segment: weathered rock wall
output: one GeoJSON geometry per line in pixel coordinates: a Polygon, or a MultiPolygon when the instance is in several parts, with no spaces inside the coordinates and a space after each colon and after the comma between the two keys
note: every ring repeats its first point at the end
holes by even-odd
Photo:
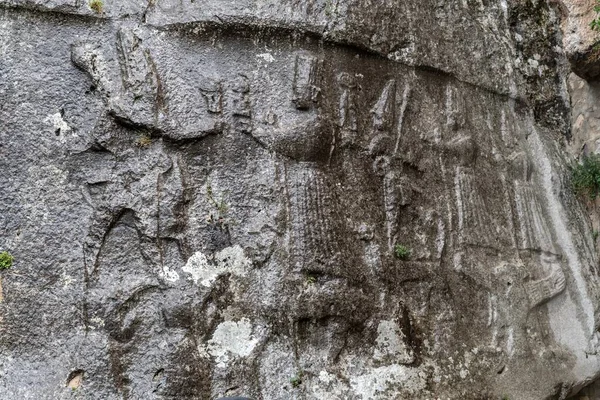
{"type": "Polygon", "coordinates": [[[560,8],[543,1],[234,1],[105,1],[100,14],[79,0],[45,2],[0,0],[0,247],[15,255],[14,268],[1,272],[0,335],[0,399],[205,399],[242,394],[258,399],[563,398],[598,377],[598,261],[587,211],[571,194],[564,141],[570,137],[571,113],[566,81],[569,66],[561,45],[560,8]],[[412,250],[407,260],[393,256],[397,244],[412,250]]]}
{"type": "MultiPolygon", "coordinates": [[[[574,163],[591,154],[598,153],[599,136],[597,131],[598,123],[598,106],[600,98],[598,94],[597,80],[600,67],[597,60],[598,50],[597,44],[600,39],[600,35],[590,27],[590,23],[598,14],[594,12],[595,0],[564,2],[562,24],[563,34],[563,45],[572,70],[568,77],[568,89],[571,100],[571,139],[567,145],[567,149],[574,163]]],[[[597,233],[600,228],[600,218],[597,201],[588,200],[582,197],[594,232],[594,249],[598,253],[597,233]]],[[[600,398],[599,381],[595,381],[586,387],[573,398],[578,399],[595,400],[600,398]]]]}

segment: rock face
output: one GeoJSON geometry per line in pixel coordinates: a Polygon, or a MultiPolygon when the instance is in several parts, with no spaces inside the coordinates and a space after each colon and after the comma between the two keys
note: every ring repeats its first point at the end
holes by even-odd
{"type": "Polygon", "coordinates": [[[563,43],[566,54],[571,64],[573,72],[585,79],[596,80],[600,75],[600,37],[597,31],[590,29],[590,23],[597,18],[597,14],[594,10],[594,6],[598,5],[595,0],[570,0],[561,2],[562,21],[561,26],[564,33],[563,38],[563,43]]]}
{"type": "Polygon", "coordinates": [[[564,399],[600,375],[598,258],[588,212],[571,192],[566,141],[571,139],[571,106],[567,91],[568,61],[561,42],[560,21],[565,5],[536,1],[228,0],[99,2],[93,7],[80,0],[0,0],[0,248],[15,255],[14,268],[0,273],[0,399],[206,399],[241,396],[257,399],[494,399],[564,399]],[[399,258],[399,245],[411,251],[399,258]]]}

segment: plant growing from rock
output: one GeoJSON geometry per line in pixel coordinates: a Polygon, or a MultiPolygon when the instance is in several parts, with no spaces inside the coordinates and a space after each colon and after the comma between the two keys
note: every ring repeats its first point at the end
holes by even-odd
{"type": "Polygon", "coordinates": [[[596,18],[595,18],[591,21],[590,26],[591,29],[596,31],[600,31],[600,0],[596,0],[596,4],[594,7],[594,11],[596,14],[596,18]]]}
{"type": "Polygon", "coordinates": [[[593,154],[582,158],[581,162],[574,167],[572,171],[572,184],[574,189],[577,193],[589,196],[590,199],[594,200],[600,192],[600,155],[593,154]]]}
{"type": "Polygon", "coordinates": [[[396,244],[394,248],[394,254],[398,259],[403,260],[408,260],[410,256],[411,252],[411,251],[407,246],[400,244],[396,244]]]}
{"type": "Polygon", "coordinates": [[[144,148],[146,148],[152,144],[152,139],[149,135],[145,134],[143,134],[138,137],[135,143],[137,147],[144,148]]]}
{"type": "Polygon", "coordinates": [[[10,253],[6,251],[2,251],[1,253],[0,251],[0,270],[7,269],[11,268],[14,260],[14,258],[10,253]]]}
{"type": "Polygon", "coordinates": [[[296,375],[291,378],[290,377],[290,382],[293,388],[297,388],[298,387],[302,384],[303,380],[302,381],[303,375],[302,371],[301,371],[296,374],[296,375]]]}
{"type": "Polygon", "coordinates": [[[99,14],[102,13],[103,9],[103,4],[102,0],[91,0],[89,3],[89,7],[95,12],[99,14]]]}
{"type": "Polygon", "coordinates": [[[224,197],[216,198],[211,185],[209,181],[206,188],[207,194],[207,199],[209,203],[213,206],[213,210],[209,214],[208,218],[208,222],[212,224],[216,224],[222,229],[227,228],[231,221],[228,216],[229,207],[224,197]]]}

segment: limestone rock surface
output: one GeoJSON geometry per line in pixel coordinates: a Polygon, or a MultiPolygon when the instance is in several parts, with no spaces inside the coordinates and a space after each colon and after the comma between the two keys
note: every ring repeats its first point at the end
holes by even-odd
{"type": "Polygon", "coordinates": [[[0,399],[215,399],[221,397],[263,399],[565,399],[600,376],[598,256],[589,209],[573,194],[568,180],[571,148],[592,138],[571,135],[574,114],[568,89],[578,78],[569,76],[572,47],[564,44],[565,8],[579,6],[539,0],[148,0],[102,1],[94,6],[81,0],[0,0],[0,249],[12,252],[14,267],[0,272],[0,399]]]}
{"type": "Polygon", "coordinates": [[[600,74],[600,49],[598,45],[600,42],[600,32],[590,29],[590,25],[593,20],[597,18],[597,13],[593,10],[597,3],[595,0],[575,0],[559,1],[562,17],[561,25],[563,32],[563,45],[573,71],[583,79],[596,80],[600,74]]]}

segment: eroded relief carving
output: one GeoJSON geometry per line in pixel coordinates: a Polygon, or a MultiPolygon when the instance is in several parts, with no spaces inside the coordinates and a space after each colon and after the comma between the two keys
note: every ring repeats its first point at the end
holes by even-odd
{"type": "Polygon", "coordinates": [[[127,124],[149,129],[158,129],[159,123],[159,118],[163,118],[166,112],[162,99],[161,83],[152,57],[149,50],[144,47],[142,39],[138,36],[134,30],[123,28],[118,31],[116,45],[120,73],[118,79],[115,72],[116,66],[109,64],[103,48],[98,45],[80,42],[73,45],[71,49],[71,58],[74,64],[88,73],[108,104],[109,111],[118,119],[127,124]]]}
{"type": "Polygon", "coordinates": [[[374,159],[373,170],[382,180],[383,197],[386,219],[387,245],[388,251],[392,251],[393,247],[397,242],[399,214],[400,207],[407,206],[411,200],[412,189],[408,180],[403,178],[398,170],[397,159],[394,153],[394,139],[393,134],[397,121],[396,117],[397,89],[396,80],[391,80],[386,83],[380,96],[370,112],[372,117],[372,129],[369,147],[369,152],[374,159]]]}
{"type": "Polygon", "coordinates": [[[525,283],[525,285],[530,302],[532,308],[548,301],[563,292],[566,286],[565,277],[561,264],[562,264],[560,257],[552,254],[542,254],[539,259],[539,266],[541,266],[541,278],[525,283]]]}
{"type": "Polygon", "coordinates": [[[396,80],[389,80],[386,84],[377,102],[374,106],[371,111],[373,118],[373,126],[374,136],[380,134],[389,136],[394,125],[395,119],[396,91],[396,80]]]}
{"type": "Polygon", "coordinates": [[[356,142],[358,130],[357,109],[357,92],[360,88],[357,78],[346,72],[341,72],[337,78],[340,92],[339,103],[339,115],[337,124],[339,128],[339,135],[342,147],[354,144],[356,142]]]}
{"type": "Polygon", "coordinates": [[[342,258],[343,250],[340,245],[338,235],[339,229],[338,225],[342,220],[341,215],[337,209],[339,202],[325,174],[317,169],[304,164],[290,165],[287,169],[288,176],[287,180],[291,183],[288,189],[290,205],[290,226],[292,242],[290,248],[299,270],[306,273],[312,272],[339,275],[347,274],[343,267],[344,262],[342,258]],[[318,254],[314,251],[318,249],[318,254]]]}
{"type": "Polygon", "coordinates": [[[109,67],[103,55],[101,45],[83,42],[79,42],[71,45],[71,61],[80,69],[88,73],[94,84],[94,89],[97,89],[107,96],[111,94],[110,89],[110,84],[109,67]]]}
{"type": "Polygon", "coordinates": [[[550,229],[546,221],[541,204],[535,191],[528,182],[514,181],[516,210],[518,217],[518,223],[519,227],[518,238],[518,245],[520,249],[540,250],[549,252],[553,251],[552,238],[550,229]]]}
{"type": "MultiPolygon", "coordinates": [[[[107,105],[109,113],[120,123],[178,140],[200,138],[211,134],[222,133],[226,123],[223,115],[224,97],[224,85],[221,80],[199,71],[195,80],[196,90],[183,102],[179,96],[167,91],[163,83],[156,63],[142,36],[146,37],[148,33],[138,29],[121,28],[117,33],[116,50],[117,62],[111,62],[110,50],[101,46],[85,42],[79,42],[72,45],[71,52],[72,62],[81,69],[88,73],[107,105]]],[[[250,108],[249,89],[247,78],[240,76],[229,85],[230,112],[235,118],[236,122],[245,132],[250,124],[245,120],[250,118],[250,108]]],[[[180,82],[173,82],[174,88],[180,89],[180,82]]]]}
{"type": "Polygon", "coordinates": [[[318,100],[320,93],[320,89],[318,84],[319,62],[318,57],[307,54],[297,54],[295,62],[295,66],[293,86],[293,98],[292,100],[298,110],[307,110],[313,107],[318,100]]]}
{"type": "MultiPolygon", "coordinates": [[[[199,287],[202,304],[182,305],[181,310],[167,312],[168,325],[184,332],[187,343],[199,342],[191,351],[207,368],[197,374],[214,387],[193,392],[216,394],[227,389],[224,382],[236,373],[246,373],[265,356],[265,349],[289,349],[298,364],[311,365],[328,374],[340,373],[360,357],[356,347],[373,349],[358,368],[366,376],[376,368],[394,368],[407,374],[418,373],[424,355],[421,340],[428,336],[427,350],[439,354],[452,351],[453,339],[463,323],[452,296],[465,288],[482,300],[489,299],[489,309],[467,316],[490,332],[492,348],[502,348],[508,358],[526,352],[528,313],[564,290],[565,281],[556,252],[540,243],[553,240],[543,220],[543,205],[524,184],[514,183],[515,201],[522,237],[516,252],[511,203],[497,200],[502,189],[489,189],[489,181],[512,180],[504,165],[503,147],[482,145],[480,130],[491,136],[495,130],[490,118],[478,117],[466,94],[471,90],[454,83],[439,88],[390,67],[386,71],[370,70],[372,60],[349,57],[338,63],[327,62],[324,49],[262,54],[260,63],[245,60],[235,69],[213,54],[220,69],[205,71],[202,64],[184,71],[169,71],[167,56],[150,56],[137,36],[123,34],[118,43],[123,91],[140,102],[139,108],[132,101],[129,119],[142,121],[162,106],[163,119],[157,117],[151,128],[156,136],[186,140],[165,140],[164,152],[180,154],[144,185],[156,185],[155,199],[116,199],[109,214],[121,213],[114,223],[99,217],[94,238],[107,235],[111,222],[142,237],[143,257],[156,254],[162,261],[148,268],[153,271],[152,284],[160,288],[134,295],[142,299],[172,288],[199,287]],[[248,198],[247,187],[234,184],[256,178],[263,173],[272,192],[248,198]],[[258,251],[254,242],[266,231],[272,232],[271,249],[250,262],[244,257],[258,251]],[[227,349],[227,332],[242,332],[247,349],[227,349]],[[408,244],[413,254],[407,261],[394,257],[394,245],[408,244]],[[281,205],[277,213],[263,212],[260,208],[267,200],[281,205]],[[257,221],[250,234],[244,231],[249,209],[257,221]],[[217,224],[206,224],[206,216],[230,213],[217,224]],[[159,102],[159,85],[165,93],[159,102]]],[[[114,92],[100,50],[74,50],[74,63],[89,72],[92,80],[114,92]]],[[[121,332],[132,331],[130,320],[156,306],[136,300],[124,315],[121,332]]],[[[109,188],[108,192],[125,192],[126,184],[109,188]]],[[[464,343],[476,342],[467,335],[464,343]]]]}
{"type": "Polygon", "coordinates": [[[515,201],[519,224],[519,248],[525,250],[526,263],[530,264],[531,278],[525,285],[532,308],[549,300],[561,293],[566,287],[564,274],[561,264],[561,256],[557,254],[553,244],[551,232],[536,192],[529,184],[515,181],[515,201]]]}
{"type": "Polygon", "coordinates": [[[558,41],[556,10],[544,2],[492,1],[303,0],[93,1],[49,0],[0,0],[0,137],[2,225],[0,246],[15,247],[15,267],[1,272],[4,295],[0,309],[0,393],[8,398],[37,397],[212,399],[234,397],[261,399],[418,399],[559,398],[598,372],[598,357],[582,351],[589,336],[566,337],[585,329],[597,330],[597,281],[591,259],[578,263],[585,229],[574,229],[572,222],[585,215],[566,194],[566,183],[555,178],[565,163],[562,146],[553,146],[560,125],[568,126],[563,64],[558,41]],[[64,384],[82,376],[76,393],[64,384]],[[527,380],[536,388],[512,386],[527,380]]]}
{"type": "Polygon", "coordinates": [[[231,111],[234,118],[234,124],[236,129],[244,133],[250,133],[252,129],[251,126],[252,109],[250,93],[250,83],[248,77],[240,73],[233,81],[231,87],[231,111]]]}
{"type": "Polygon", "coordinates": [[[222,82],[215,80],[206,78],[200,82],[200,91],[205,101],[206,107],[209,112],[213,114],[221,114],[223,110],[223,97],[222,82]]]}
{"type": "Polygon", "coordinates": [[[549,219],[544,210],[539,191],[534,188],[535,170],[526,153],[519,151],[514,153],[509,157],[510,167],[516,178],[513,183],[514,193],[515,216],[517,221],[517,246],[529,273],[525,280],[525,286],[530,302],[531,308],[544,303],[563,292],[566,286],[562,263],[562,256],[556,249],[554,242],[552,230],[548,223],[549,219]]]}
{"type": "Polygon", "coordinates": [[[474,175],[473,170],[463,167],[457,167],[455,174],[455,187],[457,203],[458,217],[458,228],[461,233],[459,235],[460,241],[464,244],[468,244],[493,247],[495,245],[491,229],[492,225],[488,212],[486,212],[487,207],[483,198],[480,194],[474,175]]]}
{"type": "Polygon", "coordinates": [[[464,128],[466,124],[466,110],[465,101],[463,97],[456,87],[449,85],[446,88],[446,102],[445,106],[446,114],[446,126],[452,131],[458,131],[464,128]]]}
{"type": "Polygon", "coordinates": [[[116,118],[124,118],[129,123],[146,127],[156,127],[162,110],[161,84],[156,67],[149,50],[144,47],[141,39],[134,31],[127,29],[121,29],[117,35],[117,48],[121,72],[122,86],[122,92],[114,101],[114,110],[116,118]]]}
{"type": "Polygon", "coordinates": [[[533,190],[535,174],[525,153],[515,153],[515,147],[519,148],[519,141],[507,127],[510,123],[506,111],[501,111],[494,122],[489,118],[480,122],[470,117],[470,113],[463,109],[468,101],[456,97],[457,90],[453,87],[446,89],[446,127],[442,135],[443,150],[454,171],[452,188],[456,211],[456,242],[448,241],[453,250],[454,268],[487,289],[489,305],[487,327],[490,332],[490,352],[500,348],[508,359],[523,357],[533,348],[542,348],[543,327],[541,323],[530,318],[536,307],[555,297],[565,289],[565,278],[561,265],[561,256],[554,248],[552,232],[538,191],[533,190]],[[485,124],[494,136],[481,138],[474,128],[478,123],[485,124]],[[488,144],[485,149],[480,146],[486,139],[488,144]],[[498,136],[494,135],[498,124],[498,136]],[[490,185],[490,178],[496,184],[490,185]]]}

